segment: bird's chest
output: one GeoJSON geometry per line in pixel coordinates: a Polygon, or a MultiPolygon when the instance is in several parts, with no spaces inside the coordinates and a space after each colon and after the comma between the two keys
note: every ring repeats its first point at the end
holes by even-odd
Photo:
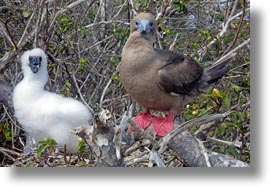
{"type": "Polygon", "coordinates": [[[153,55],[149,55],[151,51],[147,52],[142,50],[138,51],[134,50],[133,51],[129,50],[131,51],[124,53],[128,54],[123,57],[121,66],[120,67],[120,77],[123,84],[129,95],[133,97],[139,104],[146,108],[153,109],[157,108],[168,109],[167,105],[163,101],[168,99],[164,97],[168,97],[167,94],[160,90],[159,85],[158,69],[160,66],[159,61],[153,58],[153,55]]]}
{"type": "MultiPolygon", "coordinates": [[[[165,98],[166,94],[161,91],[158,86],[158,77],[157,73],[149,71],[147,73],[139,72],[136,74],[129,74],[129,76],[126,76],[124,80],[122,80],[125,88],[129,94],[131,96],[141,105],[146,108],[152,109],[159,108],[164,108],[160,105],[164,104],[163,100],[169,100],[165,98]]],[[[167,106],[163,107],[166,108],[167,110],[167,106]]]]}
{"type": "MultiPolygon", "coordinates": [[[[139,58],[127,59],[129,60],[125,62],[127,63],[121,65],[120,74],[121,81],[123,82],[125,88],[130,95],[138,95],[151,94],[154,90],[157,84],[156,84],[158,76],[157,73],[152,66],[146,63],[137,63],[135,62],[140,62],[140,56],[137,57],[139,58]]],[[[145,61],[148,62],[150,61],[145,61]]]]}
{"type": "Polygon", "coordinates": [[[30,126],[32,125],[31,123],[35,121],[42,121],[37,119],[39,119],[39,115],[40,107],[32,100],[25,97],[23,101],[23,99],[18,100],[15,104],[14,102],[15,114],[15,115],[18,121],[22,124],[26,126],[30,126]]]}

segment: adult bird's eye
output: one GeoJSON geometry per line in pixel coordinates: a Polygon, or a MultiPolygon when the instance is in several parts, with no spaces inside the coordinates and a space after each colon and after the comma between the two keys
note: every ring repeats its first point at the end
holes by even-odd
{"type": "Polygon", "coordinates": [[[137,27],[139,25],[139,21],[137,21],[135,23],[137,27]]]}
{"type": "Polygon", "coordinates": [[[151,27],[153,26],[153,22],[151,20],[149,23],[150,28],[151,27]]]}

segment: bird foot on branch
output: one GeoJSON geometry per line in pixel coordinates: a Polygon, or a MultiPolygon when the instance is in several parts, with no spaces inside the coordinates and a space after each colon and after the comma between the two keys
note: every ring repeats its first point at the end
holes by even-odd
{"type": "MultiPolygon", "coordinates": [[[[134,117],[134,122],[142,129],[147,129],[151,124],[156,134],[157,135],[162,137],[166,135],[173,130],[174,125],[173,122],[173,114],[170,112],[167,117],[159,117],[151,115],[149,112],[143,112],[134,117]]],[[[129,128],[133,131],[136,130],[132,127],[129,128]]]]}

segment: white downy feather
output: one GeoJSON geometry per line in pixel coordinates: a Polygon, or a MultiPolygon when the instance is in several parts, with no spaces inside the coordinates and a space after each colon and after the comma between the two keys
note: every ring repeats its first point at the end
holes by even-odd
{"type": "Polygon", "coordinates": [[[44,87],[48,79],[47,64],[47,58],[43,50],[38,48],[25,52],[22,57],[21,60],[24,77],[22,81],[17,84],[14,90],[13,97],[13,101],[15,112],[15,117],[29,135],[37,141],[41,140],[50,136],[55,139],[59,146],[62,147],[66,144],[68,152],[77,152],[78,139],[76,135],[70,133],[71,130],[80,126],[88,126],[92,120],[92,116],[87,107],[80,102],[72,98],[63,97],[63,96],[44,90],[44,87]],[[41,65],[37,73],[33,73],[29,65],[29,56],[37,56],[42,58],[41,65]]]}

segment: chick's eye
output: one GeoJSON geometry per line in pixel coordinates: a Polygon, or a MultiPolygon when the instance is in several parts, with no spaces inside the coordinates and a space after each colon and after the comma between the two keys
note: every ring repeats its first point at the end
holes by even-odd
{"type": "Polygon", "coordinates": [[[39,57],[39,60],[42,61],[42,57],[39,57]]]}
{"type": "Polygon", "coordinates": [[[31,56],[29,56],[29,61],[32,61],[33,59],[33,57],[31,56]]]}

